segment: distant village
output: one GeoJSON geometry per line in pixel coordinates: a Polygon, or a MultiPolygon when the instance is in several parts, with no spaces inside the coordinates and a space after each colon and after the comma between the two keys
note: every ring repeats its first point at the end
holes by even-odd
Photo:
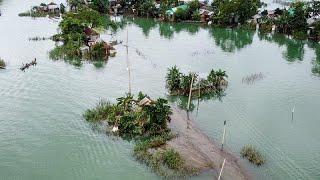
{"type": "MultiPolygon", "coordinates": [[[[48,4],[42,3],[40,5],[32,7],[30,11],[24,13],[20,13],[19,16],[43,17],[59,17],[63,14],[60,26],[61,32],[51,38],[55,41],[63,42],[64,48],[60,47],[59,53],[65,54],[59,56],[64,58],[74,56],[81,58],[92,59],[107,59],[116,55],[116,51],[113,46],[120,42],[106,42],[100,38],[100,35],[97,29],[103,29],[106,27],[104,14],[110,15],[107,26],[117,26],[118,24],[110,19],[111,16],[132,16],[137,17],[152,18],[158,21],[201,23],[205,25],[224,27],[237,27],[255,30],[258,28],[260,32],[269,33],[275,32],[290,35],[298,39],[310,39],[316,41],[320,41],[320,2],[316,2],[306,3],[298,1],[282,1],[283,8],[270,9],[263,3],[258,0],[247,1],[245,0],[234,0],[230,1],[218,0],[214,0],[210,5],[207,1],[199,0],[182,0],[172,1],[146,0],[142,2],[134,0],[104,0],[100,1],[82,0],[68,0],[68,10],[64,4],[56,4],[54,1],[48,4]]],[[[59,54],[57,50],[54,54],[59,54]]]]}

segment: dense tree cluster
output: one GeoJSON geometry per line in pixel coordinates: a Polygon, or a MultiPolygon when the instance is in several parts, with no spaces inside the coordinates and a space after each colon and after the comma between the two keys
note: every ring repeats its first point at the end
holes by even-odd
{"type": "Polygon", "coordinates": [[[217,71],[211,70],[209,74],[206,79],[199,78],[198,74],[193,73],[185,74],[181,73],[179,69],[175,66],[169,69],[166,78],[166,85],[171,95],[181,95],[188,96],[190,91],[190,87],[192,86],[192,95],[196,94],[197,95],[198,95],[198,91],[200,91],[202,95],[203,95],[210,93],[215,92],[222,89],[227,85],[227,80],[226,82],[225,77],[227,77],[226,72],[220,69],[217,71]]]}
{"type": "Polygon", "coordinates": [[[251,19],[251,17],[257,13],[259,7],[261,7],[261,3],[260,0],[214,0],[211,5],[215,13],[213,19],[215,23],[223,25],[226,25],[238,23],[243,23],[249,19],[251,19]]]}

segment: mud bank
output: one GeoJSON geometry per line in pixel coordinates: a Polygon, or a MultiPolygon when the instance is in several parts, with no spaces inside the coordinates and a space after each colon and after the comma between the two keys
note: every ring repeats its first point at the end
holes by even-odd
{"type": "Polygon", "coordinates": [[[175,107],[172,107],[173,114],[171,116],[171,121],[169,126],[173,132],[178,134],[177,137],[167,142],[167,146],[172,148],[179,152],[185,161],[185,165],[199,170],[200,173],[206,171],[212,171],[214,177],[218,178],[219,174],[224,158],[227,159],[226,160],[222,176],[222,179],[229,180],[242,180],[251,179],[248,174],[238,162],[240,159],[225,150],[221,152],[220,146],[200,130],[192,119],[188,120],[189,119],[187,114],[185,111],[175,107]]]}

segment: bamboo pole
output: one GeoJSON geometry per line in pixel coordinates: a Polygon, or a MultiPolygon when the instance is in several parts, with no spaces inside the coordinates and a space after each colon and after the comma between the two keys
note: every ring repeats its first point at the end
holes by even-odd
{"type": "Polygon", "coordinates": [[[187,108],[189,112],[190,109],[190,105],[192,93],[192,87],[194,79],[194,74],[192,74],[192,77],[190,86],[189,95],[187,108]]]}
{"type": "Polygon", "coordinates": [[[225,139],[226,129],[226,119],[224,122],[224,128],[223,132],[222,143],[221,150],[223,150],[224,146],[225,139]]]}
{"type": "Polygon", "coordinates": [[[226,159],[224,159],[221,169],[219,175],[218,180],[222,179],[221,178],[224,167],[226,159]]]}

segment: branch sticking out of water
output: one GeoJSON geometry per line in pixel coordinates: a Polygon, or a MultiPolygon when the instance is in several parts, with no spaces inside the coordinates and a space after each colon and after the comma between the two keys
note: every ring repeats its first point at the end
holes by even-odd
{"type": "Polygon", "coordinates": [[[243,78],[242,79],[242,83],[244,83],[250,85],[254,84],[255,82],[260,80],[264,79],[265,76],[260,72],[261,73],[252,74],[247,76],[243,78]]]}

